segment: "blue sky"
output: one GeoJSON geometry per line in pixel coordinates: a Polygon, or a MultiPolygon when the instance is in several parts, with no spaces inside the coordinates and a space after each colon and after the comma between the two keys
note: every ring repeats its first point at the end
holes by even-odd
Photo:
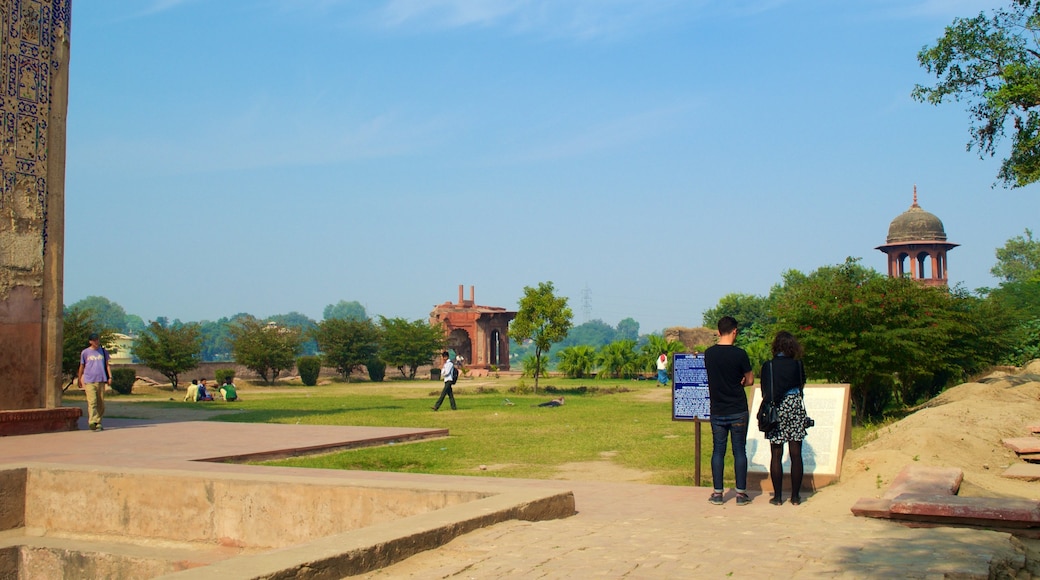
{"type": "Polygon", "coordinates": [[[458,285],[475,286],[477,303],[515,309],[524,287],[551,280],[574,309],[575,321],[636,319],[645,333],[671,326],[700,326],[703,311],[730,292],[765,295],[788,268],[807,272],[854,257],[884,272],[883,244],[890,221],[909,208],[916,183],[921,207],[942,219],[951,242],[962,244],[948,255],[950,279],[971,289],[997,284],[990,274],[996,248],[1038,224],[1040,185],[1014,190],[993,187],[999,162],[966,151],[969,118],[963,105],[926,106],[909,98],[914,85],[931,81],[915,58],[953,19],[1007,4],[977,0],[253,0],[82,0],[73,2],[66,192],[65,304],[101,294],[148,321],[159,316],[198,321],[247,312],[260,317],[298,311],[320,321],[325,305],[357,299],[371,315],[425,319],[435,304],[457,299],[458,285]]]}

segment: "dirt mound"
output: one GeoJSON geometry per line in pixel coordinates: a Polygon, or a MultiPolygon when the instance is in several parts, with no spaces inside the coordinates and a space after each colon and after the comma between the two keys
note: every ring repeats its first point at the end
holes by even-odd
{"type": "Polygon", "coordinates": [[[1040,499],[1040,484],[1007,479],[1001,475],[1007,467],[1021,460],[1002,444],[1003,439],[1028,436],[1027,426],[1040,424],[1040,377],[1024,368],[1022,372],[990,375],[979,382],[966,383],[950,389],[925,404],[909,416],[878,431],[874,440],[846,454],[841,479],[831,492],[836,495],[847,495],[851,498],[880,496],[899,472],[910,464],[961,468],[965,475],[960,495],[1040,499]]]}

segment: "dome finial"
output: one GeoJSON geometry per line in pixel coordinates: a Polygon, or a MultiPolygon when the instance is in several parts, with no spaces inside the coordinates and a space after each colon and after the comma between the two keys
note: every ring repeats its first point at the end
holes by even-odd
{"type": "Polygon", "coordinates": [[[919,207],[918,203],[917,194],[917,189],[916,184],[914,184],[913,189],[913,202],[912,207],[919,207]]]}

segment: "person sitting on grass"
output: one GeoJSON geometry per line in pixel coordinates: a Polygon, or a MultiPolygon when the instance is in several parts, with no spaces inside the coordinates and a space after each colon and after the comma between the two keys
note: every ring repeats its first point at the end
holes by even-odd
{"type": "Polygon", "coordinates": [[[200,379],[198,387],[198,392],[197,401],[214,401],[213,397],[206,388],[206,379],[200,379]]]}
{"type": "Polygon", "coordinates": [[[198,395],[199,385],[197,379],[193,379],[191,385],[187,389],[186,395],[183,400],[186,402],[196,402],[198,399],[198,395]]]}
{"type": "Polygon", "coordinates": [[[226,378],[223,385],[220,387],[219,391],[223,398],[227,402],[233,402],[238,400],[236,386],[232,383],[231,378],[226,378]]]}

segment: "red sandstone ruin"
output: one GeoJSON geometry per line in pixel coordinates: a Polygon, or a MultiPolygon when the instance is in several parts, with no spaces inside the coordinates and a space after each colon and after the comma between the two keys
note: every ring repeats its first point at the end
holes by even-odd
{"type": "Polygon", "coordinates": [[[475,304],[474,287],[470,286],[470,296],[468,300],[464,300],[464,286],[460,284],[458,290],[458,300],[455,304],[449,301],[436,306],[430,315],[430,324],[442,324],[445,328],[448,348],[463,356],[466,368],[490,370],[492,366],[504,371],[510,369],[508,326],[517,313],[500,307],[480,306],[475,304]]]}

